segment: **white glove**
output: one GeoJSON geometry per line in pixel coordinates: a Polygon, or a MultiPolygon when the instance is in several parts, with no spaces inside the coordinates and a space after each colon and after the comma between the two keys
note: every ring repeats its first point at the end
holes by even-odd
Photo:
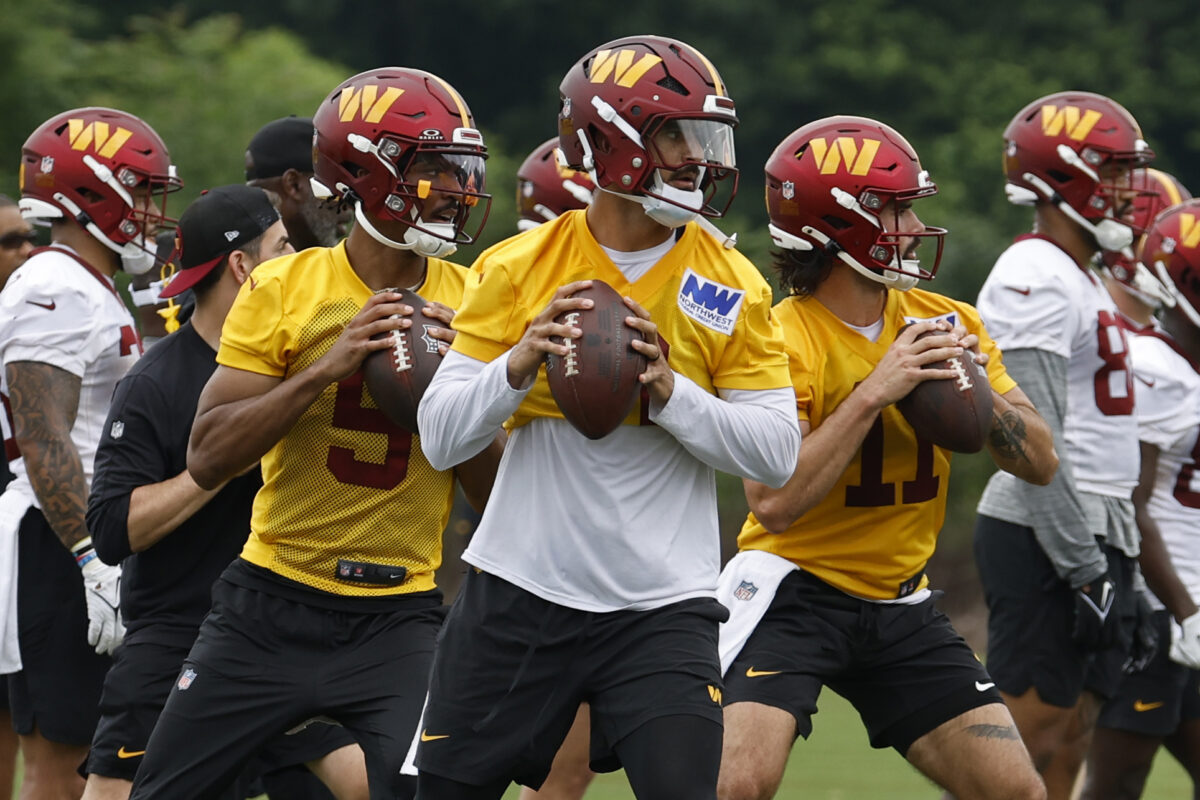
{"type": "Polygon", "coordinates": [[[89,624],[88,629],[88,642],[100,654],[111,654],[124,637],[125,629],[119,610],[120,566],[109,566],[98,558],[92,546],[92,538],[86,537],[71,548],[82,573],[89,624]]]}
{"type": "Polygon", "coordinates": [[[1200,669],[1200,611],[1183,620],[1179,625],[1172,625],[1172,641],[1170,649],[1170,656],[1171,660],[1193,669],[1200,669]]]}

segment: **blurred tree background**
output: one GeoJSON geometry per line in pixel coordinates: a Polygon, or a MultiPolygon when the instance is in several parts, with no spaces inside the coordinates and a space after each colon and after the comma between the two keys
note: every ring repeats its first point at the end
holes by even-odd
{"type": "MultiPolygon", "coordinates": [[[[479,249],[514,232],[514,170],[530,149],[554,133],[558,82],[570,65],[595,44],[624,35],[650,32],[679,37],[699,48],[717,65],[739,107],[740,192],[723,227],[740,232],[741,249],[763,268],[769,263],[763,208],[761,166],[778,140],[802,123],[839,112],[875,117],[896,127],[911,140],[942,191],[921,206],[923,220],[951,229],[935,290],[972,302],[996,255],[1031,223],[1029,212],[1005,204],[999,167],[1001,131],[1015,112],[1037,96],[1063,89],[1091,90],[1114,97],[1134,113],[1159,156],[1156,165],[1200,189],[1200,130],[1188,98],[1200,99],[1200,75],[1189,53],[1200,36],[1200,17],[1192,0],[1020,0],[980,4],[949,0],[814,2],[810,0],[704,0],[620,3],[609,0],[496,0],[451,4],[285,0],[260,5],[233,0],[107,0],[95,4],[76,0],[0,1],[0,106],[6,110],[0,137],[0,192],[15,193],[19,148],[30,131],[55,112],[79,105],[112,105],[140,115],[163,135],[186,183],[174,214],[205,187],[242,180],[244,145],[264,122],[288,114],[310,115],[332,87],[356,71],[392,64],[424,68],[446,78],[466,97],[489,144],[489,188],[496,198],[480,245],[460,252],[458,259],[467,264],[479,249]]],[[[980,618],[970,543],[975,501],[991,467],[986,456],[956,458],[951,501],[940,552],[930,568],[935,584],[949,590],[947,608],[978,647],[980,618]]],[[[723,480],[722,526],[731,537],[745,511],[738,481],[723,480]]]]}

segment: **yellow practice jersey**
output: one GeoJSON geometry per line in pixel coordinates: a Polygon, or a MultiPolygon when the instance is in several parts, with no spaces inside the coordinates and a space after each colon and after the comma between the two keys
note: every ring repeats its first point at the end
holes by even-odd
{"type": "MultiPolygon", "coordinates": [[[[462,305],[453,323],[458,333],[452,348],[478,360],[491,361],[518,342],[530,321],[544,310],[560,286],[583,279],[600,279],[646,308],[664,341],[671,367],[711,393],[716,388],[754,390],[779,389],[789,385],[781,328],[771,314],[771,290],[756,268],[736,251],[726,249],[692,222],[665,256],[636,282],[630,283],[602,250],[588,230],[584,211],[573,211],[484,251],[470,271],[462,305]]],[[[537,417],[563,417],[548,389],[543,365],[537,381],[509,423],[517,428],[537,417]]],[[[625,420],[625,424],[648,424],[646,392],[642,401],[625,420]]]]}
{"type": "MultiPolygon", "coordinates": [[[[781,534],[768,533],[751,513],[738,536],[739,549],[761,549],[783,556],[842,591],[867,599],[892,599],[922,587],[928,582],[921,573],[932,554],[944,519],[951,452],[919,439],[894,404],[881,412],[843,475],[825,497],[781,534]]],[[[972,305],[914,288],[907,292],[889,291],[884,312],[884,328],[874,343],[841,321],[816,299],[791,297],[778,304],[774,310],[784,328],[799,418],[817,429],[876,366],[905,322],[944,318],[979,335],[981,351],[989,355],[987,370],[992,389],[1002,394],[1017,386],[1003,367],[1001,354],[972,305]]]]}
{"type": "MultiPolygon", "coordinates": [[[[453,498],[453,472],[434,470],[424,456],[417,436],[387,420],[365,388],[361,371],[338,383],[329,385],[262,460],[263,485],[254,502],[250,536],[240,557],[310,587],[338,595],[377,596],[425,591],[434,588],[434,572],[441,560],[441,539],[453,498]],[[401,585],[382,585],[343,579],[350,562],[404,568],[408,577],[401,585]]],[[[326,352],[373,293],[350,267],[343,243],[333,248],[314,248],[270,261],[256,269],[241,289],[225,323],[217,360],[221,365],[285,379],[305,369],[326,352]]],[[[425,299],[455,307],[461,302],[466,268],[430,257],[424,282],[414,290],[425,299]]]]}

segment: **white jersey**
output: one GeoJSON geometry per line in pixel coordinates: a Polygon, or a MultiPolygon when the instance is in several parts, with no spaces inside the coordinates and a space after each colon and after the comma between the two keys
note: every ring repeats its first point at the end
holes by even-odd
{"type": "Polygon", "coordinates": [[[1129,500],[1139,478],[1139,453],[1134,402],[1133,374],[1129,365],[1127,341],[1114,302],[1093,272],[1079,268],[1073,258],[1049,239],[1034,235],[1021,237],[1001,255],[982,288],[977,305],[988,330],[1002,350],[1039,349],[1063,357],[1068,362],[1067,411],[1064,421],[1066,451],[1078,491],[1129,500]]]}
{"type": "MultiPolygon", "coordinates": [[[[1177,573],[1195,601],[1200,602],[1200,476],[1195,473],[1200,455],[1200,376],[1191,362],[1173,347],[1169,339],[1151,328],[1129,336],[1138,393],[1137,415],[1140,439],[1158,449],[1157,470],[1148,506],[1149,515],[1156,522],[1177,573]]],[[[1164,606],[1149,592],[1145,594],[1156,609],[1164,606]]]]}
{"type": "MultiPolygon", "coordinates": [[[[117,292],[113,281],[84,263],[70,249],[57,245],[36,253],[12,274],[0,295],[0,362],[4,367],[15,362],[36,362],[52,365],[81,378],[79,403],[71,438],[80,455],[87,486],[91,483],[95,453],[116,384],[143,352],[132,317],[117,292]]],[[[6,375],[0,382],[0,394],[4,403],[3,430],[5,448],[16,483],[28,485],[28,477],[14,441],[6,375]]]]}

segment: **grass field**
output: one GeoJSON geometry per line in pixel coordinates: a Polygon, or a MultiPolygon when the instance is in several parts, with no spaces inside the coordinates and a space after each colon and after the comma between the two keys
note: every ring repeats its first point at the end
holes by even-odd
{"type": "MultiPolygon", "coordinates": [[[[875,750],[870,747],[858,716],[845,700],[826,690],[820,700],[820,711],[814,718],[814,732],[809,741],[800,741],[794,749],[786,776],[777,797],[781,800],[863,800],[867,798],[886,800],[936,800],[941,792],[891,750],[875,750]]],[[[1143,796],[1144,800],[1184,800],[1191,797],[1190,782],[1183,770],[1163,749],[1160,753],[1143,796]]],[[[587,793],[586,800],[632,800],[633,796],[622,773],[598,776],[587,793]]],[[[519,791],[514,787],[504,796],[504,800],[516,800],[519,791]]]]}

